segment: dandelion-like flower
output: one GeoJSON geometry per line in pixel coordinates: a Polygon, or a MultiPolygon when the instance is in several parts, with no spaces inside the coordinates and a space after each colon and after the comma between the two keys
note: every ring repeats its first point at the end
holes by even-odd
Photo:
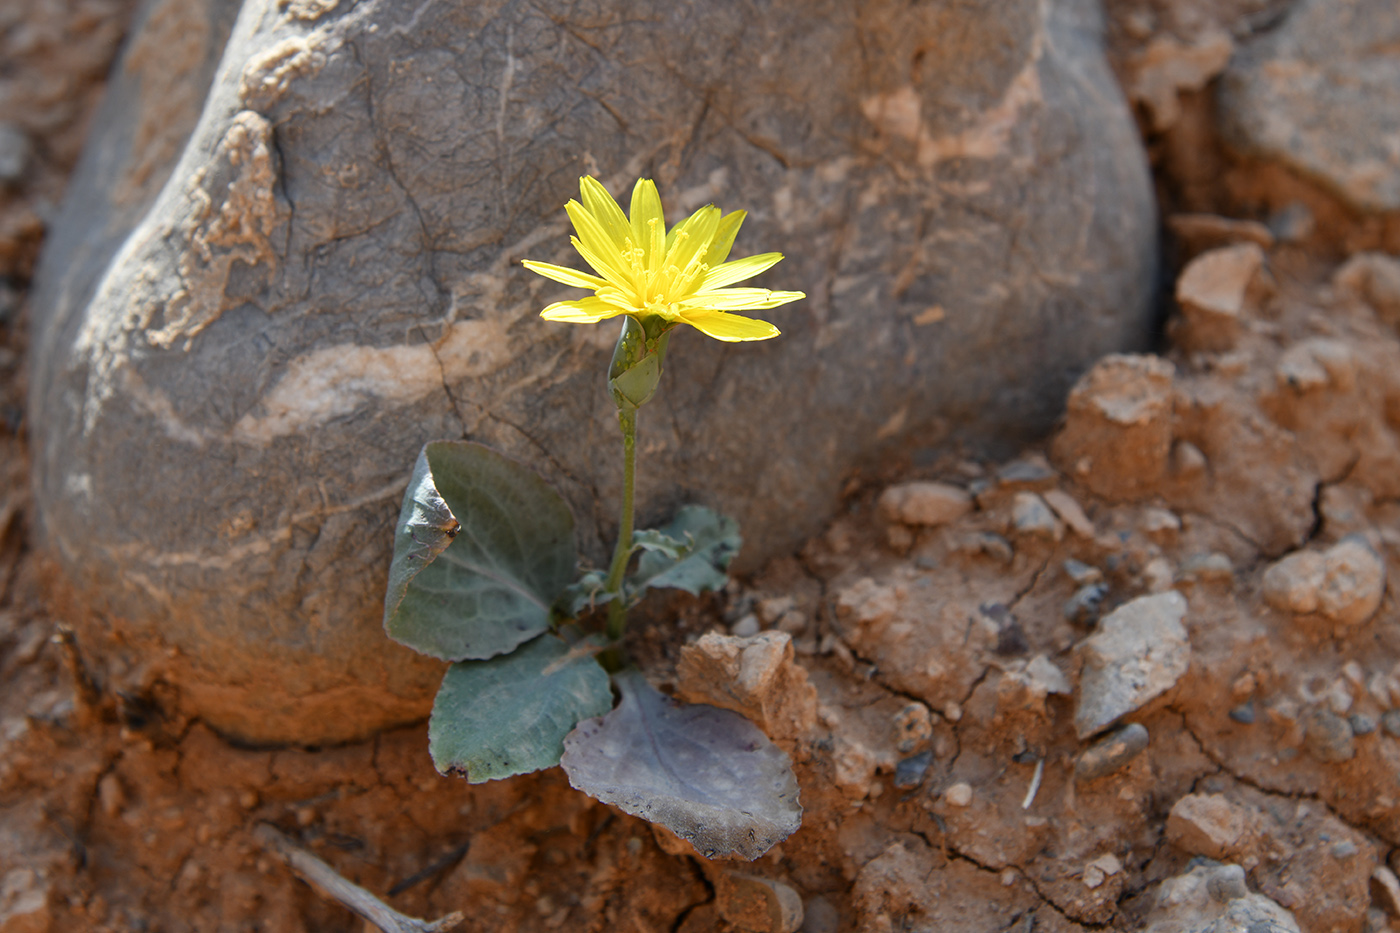
{"type": "Polygon", "coordinates": [[[641,322],[660,317],[666,330],[684,322],[714,338],[730,342],[768,339],[781,333],[773,324],[730,312],[773,308],[805,297],[804,292],[728,287],[764,272],[782,259],[782,253],[770,252],[733,261],[726,260],[746,212],[739,210],[723,216],[715,206],[705,206],[667,232],[657,187],[651,179],[640,179],[633,188],[629,218],[597,179],[585,175],[580,181],[582,203],[570,199],[565,208],[577,234],[570,242],[598,275],[548,263],[524,259],[523,266],[558,283],[594,290],[595,296],[555,302],[540,312],[545,319],[573,323],[591,323],[626,314],[641,322]]]}

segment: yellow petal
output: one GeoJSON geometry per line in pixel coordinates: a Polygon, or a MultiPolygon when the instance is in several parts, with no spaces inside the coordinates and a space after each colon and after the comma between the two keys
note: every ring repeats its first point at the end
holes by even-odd
{"type": "Polygon", "coordinates": [[[699,290],[704,291],[721,288],[739,282],[757,275],[771,267],[784,258],[782,253],[772,252],[724,263],[716,268],[713,264],[700,283],[699,290]]]}
{"type": "Polygon", "coordinates": [[[790,291],[776,291],[758,288],[727,288],[710,291],[698,292],[678,303],[679,309],[683,312],[707,310],[752,310],[772,308],[806,297],[804,292],[790,291]]]}
{"type": "Polygon", "coordinates": [[[609,254],[599,254],[587,246],[577,237],[571,237],[570,240],[575,249],[584,260],[607,281],[615,283],[625,283],[630,281],[630,277],[621,270],[615,261],[609,262],[609,254]]]}
{"type": "Polygon", "coordinates": [[[739,230],[746,216],[746,211],[738,210],[724,216],[721,220],[714,239],[704,260],[711,268],[717,267],[726,260],[739,230]]]}
{"type": "Polygon", "coordinates": [[[583,205],[609,235],[617,250],[622,250],[630,233],[629,222],[616,202],[601,183],[591,176],[585,176],[580,179],[581,196],[583,205]]]}
{"type": "Polygon", "coordinates": [[[681,320],[711,337],[722,341],[733,342],[762,340],[778,336],[780,332],[775,326],[768,322],[719,311],[693,311],[681,313],[681,320]]]}
{"type": "Polygon", "coordinates": [[[676,266],[682,273],[699,251],[709,246],[712,241],[720,220],[720,211],[711,205],[698,210],[677,227],[687,234],[684,238],[676,237],[672,245],[668,236],[668,251],[663,266],[676,266]]]}
{"type": "Polygon", "coordinates": [[[574,323],[593,323],[623,314],[623,310],[595,297],[589,297],[577,300],[556,302],[546,307],[541,313],[541,317],[552,321],[574,323]]]}
{"type": "MultiPolygon", "coordinates": [[[[564,207],[578,234],[577,238],[592,255],[583,256],[603,277],[611,279],[617,277],[625,278],[624,266],[621,261],[618,247],[614,244],[611,236],[597,219],[578,202],[571,199],[564,207]]],[[[584,250],[580,249],[581,256],[584,250]]]]}
{"type": "Polygon", "coordinates": [[[592,289],[597,289],[608,285],[606,280],[571,268],[532,260],[521,260],[521,264],[532,271],[556,282],[567,285],[592,289]]]}
{"type": "MultiPolygon", "coordinates": [[[[659,194],[653,181],[649,179],[639,179],[634,187],[629,211],[633,241],[635,245],[645,250],[643,262],[651,269],[653,230],[664,235],[665,223],[659,194]]],[[[661,257],[656,256],[658,263],[661,257]]]]}

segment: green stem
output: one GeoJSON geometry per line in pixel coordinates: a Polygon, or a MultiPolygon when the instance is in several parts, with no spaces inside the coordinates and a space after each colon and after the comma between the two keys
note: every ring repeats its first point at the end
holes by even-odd
{"type": "Polygon", "coordinates": [[[619,410],[618,415],[623,438],[624,468],[622,512],[618,538],[607,581],[606,592],[615,595],[609,606],[607,625],[607,635],[610,640],[618,641],[625,631],[627,607],[622,588],[623,580],[633,547],[636,428],[636,410],[627,411],[619,410]]]}

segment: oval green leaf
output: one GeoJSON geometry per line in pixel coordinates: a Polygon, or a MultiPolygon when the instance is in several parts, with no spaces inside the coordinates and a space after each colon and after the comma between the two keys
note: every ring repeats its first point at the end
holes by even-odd
{"type": "Polygon", "coordinates": [[[449,667],[436,699],[429,724],[429,750],[439,773],[460,775],[473,784],[535,771],[559,763],[564,738],[580,720],[605,714],[614,703],[607,674],[592,656],[594,648],[586,642],[572,647],[556,635],[548,634],[528,643],[511,653],[486,660],[455,663],[449,667]]]}
{"type": "Polygon", "coordinates": [[[392,638],[423,653],[448,660],[486,659],[506,652],[549,629],[551,606],[573,579],[577,560],[573,517],[565,501],[534,471],[477,443],[457,441],[439,441],[426,444],[418,458],[397,525],[385,607],[384,628],[392,638]]]}

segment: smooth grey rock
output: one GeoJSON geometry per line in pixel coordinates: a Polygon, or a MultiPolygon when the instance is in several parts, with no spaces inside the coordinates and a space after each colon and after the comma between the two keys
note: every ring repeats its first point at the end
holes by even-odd
{"type": "Polygon", "coordinates": [[[1187,602],[1176,590],[1137,598],[1123,605],[1100,621],[1097,631],[1082,643],[1079,649],[1084,661],[1075,718],[1076,729],[1081,740],[1099,731],[1172,687],[1189,667],[1191,648],[1182,620],[1187,612],[1187,602]]]}
{"type": "Polygon", "coordinates": [[[1220,83],[1219,104],[1222,128],[1230,144],[1251,154],[1278,161],[1327,185],[1357,208],[1373,211],[1400,210],[1400,158],[1395,147],[1400,135],[1400,59],[1392,50],[1400,40],[1400,19],[1393,0],[1301,0],[1279,27],[1238,48],[1220,83]]]}
{"type": "MultiPolygon", "coordinates": [[[[988,5],[812,2],[499,0],[477,4],[244,1],[195,121],[175,122],[177,165],[160,162],[131,130],[160,113],[138,82],[116,83],[46,254],[35,294],[31,413],[42,536],[87,599],[154,658],[206,723],[247,740],[322,742],[349,738],[426,713],[438,670],[384,641],[378,622],[396,506],[418,447],[428,439],[469,436],[540,468],[577,510],[584,552],[601,562],[613,534],[621,477],[616,421],[602,379],[617,327],[550,324],[537,311],[568,292],[519,268],[522,256],[572,263],[562,207],[587,172],[621,192],[640,174],[657,178],[672,220],[707,202],[751,212],[734,254],[779,249],[789,258],[759,284],[808,291],[810,300],[773,313],[783,338],[734,348],[685,332],[672,343],[659,399],[641,413],[639,519],[650,525],[691,500],[743,517],[746,567],[790,550],[823,526],[850,469],[889,453],[935,450],[947,440],[1000,456],[1052,424],[1071,379],[1105,351],[1145,346],[1152,329],[1156,222],[1142,145],[1104,61],[1092,3],[1002,0],[988,5]]],[[[213,21],[219,2],[181,4],[181,15],[213,21]]],[[[132,41],[150,42],[151,19],[132,41]]]]}
{"type": "Polygon", "coordinates": [[[1318,761],[1333,763],[1347,761],[1355,756],[1355,743],[1352,729],[1347,719],[1324,707],[1314,707],[1304,712],[1302,719],[1304,730],[1304,744],[1308,752],[1318,761]]]}
{"type": "Polygon", "coordinates": [[[1145,727],[1137,723],[1129,723],[1109,733],[1084,750],[1076,761],[1074,772],[1076,781],[1090,781],[1114,772],[1125,765],[1148,747],[1149,735],[1145,727]]]}

